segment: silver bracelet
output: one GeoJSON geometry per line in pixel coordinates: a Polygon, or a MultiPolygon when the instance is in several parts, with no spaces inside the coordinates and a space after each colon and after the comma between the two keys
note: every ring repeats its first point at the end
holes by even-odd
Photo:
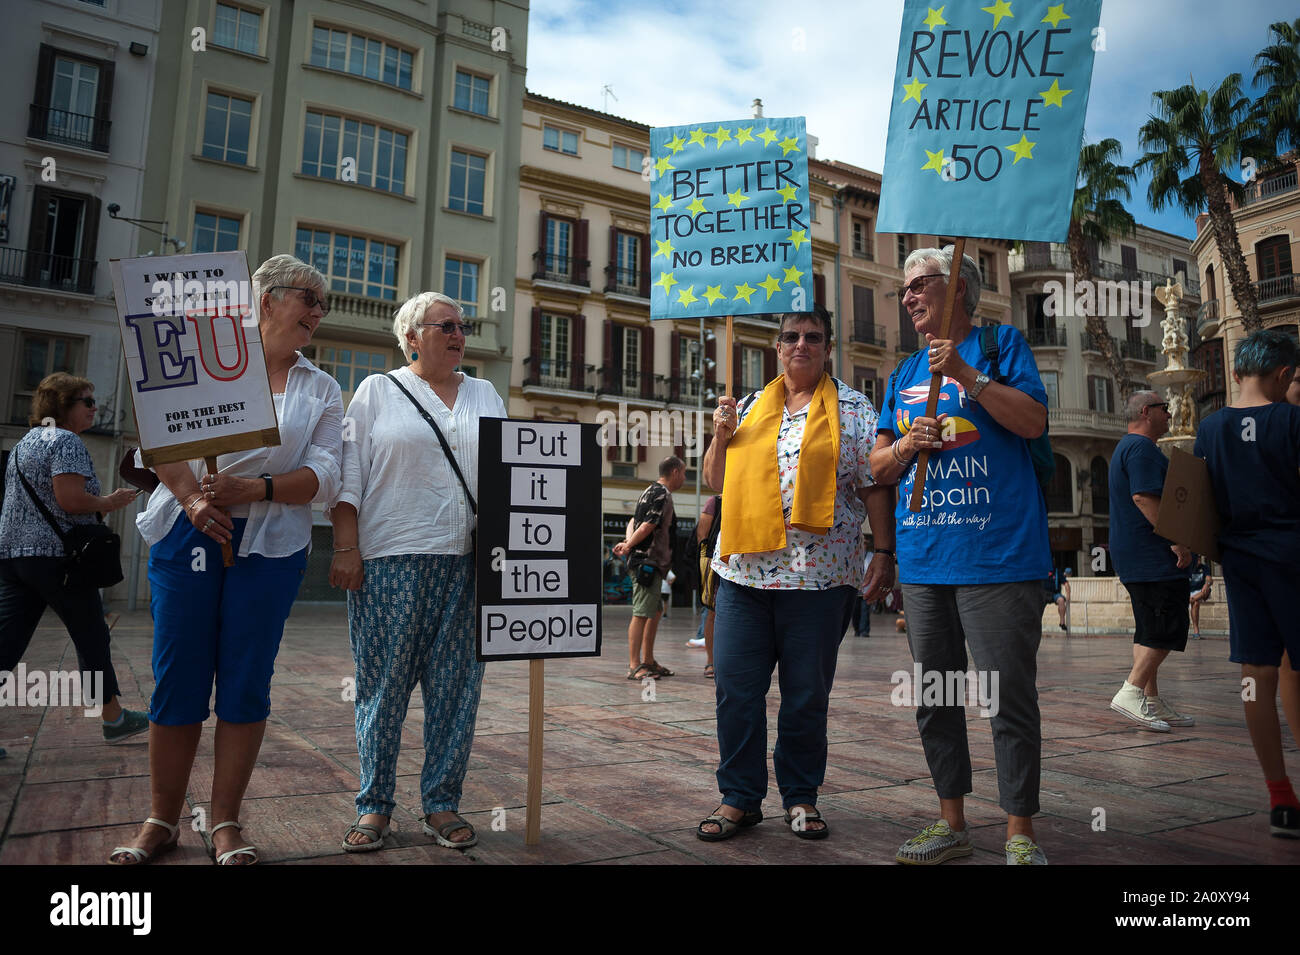
{"type": "Polygon", "coordinates": [[[908,460],[904,459],[900,454],[898,450],[898,446],[900,442],[896,441],[890,445],[894,460],[901,466],[905,468],[908,464],[908,460]]]}
{"type": "Polygon", "coordinates": [[[352,546],[337,548],[337,547],[333,549],[333,553],[341,553],[358,550],[357,544],[352,546]]]}

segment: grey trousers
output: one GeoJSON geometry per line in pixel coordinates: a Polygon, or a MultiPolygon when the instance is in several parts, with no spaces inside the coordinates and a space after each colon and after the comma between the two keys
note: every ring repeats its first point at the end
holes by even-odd
{"type": "MultiPolygon", "coordinates": [[[[1036,656],[1041,639],[1042,589],[1039,580],[1012,583],[979,585],[902,585],[908,640],[913,658],[925,673],[967,671],[966,643],[990,691],[996,687],[996,706],[990,706],[1000,805],[1007,814],[1030,817],[1039,811],[1041,732],[1036,683],[1036,656]]],[[[965,710],[960,701],[947,700],[948,705],[918,705],[917,720],[927,761],[939,797],[958,798],[972,792],[972,773],[967,737],[965,710]]]]}

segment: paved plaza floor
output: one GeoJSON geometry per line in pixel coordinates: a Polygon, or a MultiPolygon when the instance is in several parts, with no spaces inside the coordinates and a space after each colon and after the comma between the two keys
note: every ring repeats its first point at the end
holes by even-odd
{"type": "MultiPolygon", "coordinates": [[[[479,844],[466,852],[438,848],[419,828],[422,706],[417,689],[405,724],[392,846],[382,852],[346,855],[338,844],[353,815],[359,773],[351,703],[343,697],[353,669],[343,608],[299,605],[288,623],[277,665],[266,737],[245,801],[242,820],[264,863],[477,865],[511,863],[667,864],[842,863],[891,864],[898,845],[939,814],[911,709],[891,703],[891,673],[912,668],[907,644],[890,617],[875,617],[875,637],[843,639],[830,711],[828,766],[819,804],[833,832],[828,841],[799,841],[782,823],[774,778],[761,825],[721,844],[698,841],[695,825],[718,804],[713,682],[702,675],[704,652],[683,645],[696,624],[688,609],[678,609],[661,627],[656,656],[677,673],[658,682],[652,701],[640,683],[625,680],[627,610],[606,610],[603,657],[551,661],[545,664],[545,763],[540,844],[524,845],[529,666],[524,662],[489,663],[461,811],[479,832],[479,844]]],[[[1107,708],[1131,658],[1130,637],[1068,637],[1045,633],[1038,660],[1043,737],[1042,813],[1036,820],[1037,837],[1053,864],[1297,864],[1300,842],[1269,837],[1266,790],[1244,727],[1238,675],[1223,637],[1194,641],[1160,671],[1162,694],[1198,720],[1195,727],[1158,734],[1138,730],[1107,708]]],[[[69,707],[0,707],[0,822],[0,864],[99,864],[113,846],[129,842],[149,807],[147,736],[105,746],[96,721],[69,707]]],[[[1001,865],[1003,835],[989,722],[968,709],[975,791],[966,803],[976,854],[950,865],[1001,865]]],[[[142,709],[151,690],[151,618],[143,611],[122,614],[113,630],[113,650],[126,706],[142,709]]],[[[191,779],[180,849],[158,861],[167,865],[211,865],[193,819],[208,809],[212,762],[209,725],[191,779]]],[[[48,614],[24,659],[28,670],[75,668],[75,653],[57,619],[48,614]]],[[[1288,734],[1286,755],[1293,778],[1300,778],[1300,755],[1288,734]]],[[[779,695],[774,682],[767,717],[774,732],[779,695]]]]}

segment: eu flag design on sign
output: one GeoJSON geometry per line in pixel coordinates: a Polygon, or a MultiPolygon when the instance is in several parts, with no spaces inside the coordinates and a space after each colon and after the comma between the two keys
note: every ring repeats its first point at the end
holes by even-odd
{"type": "Polygon", "coordinates": [[[1062,241],[1067,235],[1095,50],[1104,47],[1098,28],[1102,0],[997,0],[986,6],[975,0],[935,5],[933,0],[905,0],[889,127],[878,231],[1062,241]]]}
{"type": "Polygon", "coordinates": [[[813,304],[811,219],[805,118],[760,118],[651,129],[650,145],[655,177],[651,184],[651,319],[673,319],[810,310],[813,304]]]}

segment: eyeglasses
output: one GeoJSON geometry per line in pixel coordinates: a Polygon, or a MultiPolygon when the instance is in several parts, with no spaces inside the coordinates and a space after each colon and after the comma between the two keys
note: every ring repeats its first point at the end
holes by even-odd
{"type": "Polygon", "coordinates": [[[92,396],[85,396],[74,399],[74,403],[79,402],[89,409],[96,409],[97,407],[96,399],[92,396]]]}
{"type": "Polygon", "coordinates": [[[794,331],[783,331],[778,336],[778,340],[781,344],[790,345],[794,345],[798,343],[801,338],[809,345],[814,346],[821,345],[825,340],[825,336],[823,332],[817,331],[811,331],[802,333],[794,331]]]}
{"type": "Polygon", "coordinates": [[[298,291],[302,293],[301,299],[308,309],[319,307],[323,318],[330,313],[330,305],[326,298],[317,294],[313,289],[293,286],[274,286],[268,290],[285,289],[298,291]]]}
{"type": "Polygon", "coordinates": [[[906,284],[897,287],[897,293],[900,299],[910,292],[912,295],[919,295],[929,280],[936,277],[940,278],[944,277],[942,273],[932,273],[919,276],[906,284]]]}
{"type": "Polygon", "coordinates": [[[438,328],[444,335],[450,335],[458,329],[463,336],[469,336],[473,330],[473,326],[466,323],[460,323],[453,321],[446,321],[438,323],[429,323],[425,322],[417,323],[422,327],[438,328]]]}
{"type": "Polygon", "coordinates": [[[1144,409],[1158,408],[1167,413],[1169,407],[1167,402],[1159,402],[1155,403],[1151,403],[1144,406],[1144,409]]]}

